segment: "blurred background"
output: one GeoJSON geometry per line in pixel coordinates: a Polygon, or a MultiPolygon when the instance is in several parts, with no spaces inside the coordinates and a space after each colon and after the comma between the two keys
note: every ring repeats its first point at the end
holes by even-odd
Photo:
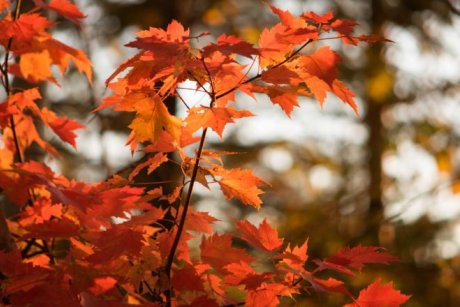
{"type": "MultiPolygon", "coordinates": [[[[357,94],[361,118],[356,117],[351,110],[331,95],[322,110],[316,101],[301,99],[301,108],[295,110],[290,120],[264,97],[258,97],[258,103],[243,96],[238,98],[238,105],[252,110],[258,117],[242,120],[227,129],[222,143],[215,135],[210,137],[208,146],[231,151],[243,151],[241,155],[228,157],[227,166],[249,167],[271,184],[264,195],[264,206],[259,212],[236,203],[230,205],[218,190],[196,189],[195,206],[222,220],[220,229],[231,230],[230,218],[247,218],[256,223],[265,217],[280,228],[280,232],[290,242],[299,243],[309,238],[311,259],[328,256],[344,245],[381,245],[401,259],[400,263],[384,266],[371,266],[349,282],[358,290],[380,275],[384,281],[393,280],[397,288],[413,297],[406,306],[460,306],[460,71],[460,1],[452,0],[273,0],[273,5],[296,14],[311,10],[319,14],[332,10],[341,18],[356,20],[359,24],[357,32],[361,34],[382,34],[394,42],[374,45],[344,46],[340,41],[327,41],[343,58],[340,76],[357,94]]],[[[63,153],[62,158],[43,157],[55,170],[73,178],[92,181],[102,180],[127,167],[141,157],[133,156],[125,145],[130,117],[109,111],[88,115],[106,93],[104,82],[117,66],[136,51],[122,46],[134,39],[135,32],[150,27],[164,27],[174,18],[190,28],[194,35],[208,30],[215,38],[222,33],[234,34],[256,44],[261,29],[277,22],[274,16],[260,0],[154,0],[75,0],[87,16],[81,28],[60,19],[54,34],[60,40],[87,51],[94,64],[95,79],[92,88],[80,74],[70,71],[61,82],[62,86],[46,85],[43,89],[46,104],[58,112],[77,119],[88,128],[79,132],[78,151],[59,143],[52,135],[47,136],[63,153]]],[[[345,299],[339,295],[313,295],[298,301],[299,306],[339,306],[345,299]]],[[[184,111],[178,106],[174,111],[181,115],[184,111]]],[[[188,95],[188,99],[201,99],[188,95]]]]}

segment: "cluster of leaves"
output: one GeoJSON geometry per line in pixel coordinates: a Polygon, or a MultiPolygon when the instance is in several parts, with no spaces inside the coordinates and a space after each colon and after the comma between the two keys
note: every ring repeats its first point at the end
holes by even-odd
{"type": "Polygon", "coordinates": [[[199,38],[206,34],[194,37],[175,20],[165,30],[154,28],[139,32],[137,39],[126,46],[139,49],[139,53],[121,65],[106,82],[114,94],[106,98],[97,110],[111,106],[118,111],[135,113],[128,142],[132,150],[142,151],[148,157],[126,178],[116,175],[100,183],[93,184],[67,179],[40,162],[24,160],[24,153],[34,142],[51,155],[57,152],[36,130],[38,120],[51,129],[63,141],[75,147],[75,130],[84,127],[73,120],[57,115],[47,108],[36,106],[40,96],[38,88],[13,91],[10,86],[9,73],[35,84],[46,81],[56,83],[51,67],[55,64],[63,74],[71,62],[91,80],[91,65],[85,54],[54,39],[47,31],[54,24],[39,14],[40,10],[51,10],[77,24],[84,16],[76,6],[66,0],[34,1],[36,8],[20,15],[20,0],[12,13],[9,0],[0,0],[0,43],[5,51],[5,60],[1,68],[2,82],[8,97],[0,106],[0,125],[3,144],[0,157],[0,187],[7,199],[18,207],[19,214],[6,219],[1,214],[0,293],[3,304],[15,306],[125,306],[131,304],[150,306],[235,306],[245,304],[249,306],[277,306],[281,299],[295,299],[296,295],[306,295],[312,290],[319,292],[339,292],[351,298],[351,306],[398,306],[410,298],[378,280],[354,297],[341,280],[327,276],[327,271],[352,276],[367,263],[388,263],[396,259],[379,247],[343,248],[325,260],[308,261],[308,241],[299,246],[290,246],[265,220],[257,227],[244,220],[237,221],[234,235],[214,233],[212,226],[217,220],[205,212],[196,211],[190,206],[194,185],[218,185],[227,199],[236,199],[247,205],[260,209],[263,181],[250,170],[225,168],[221,156],[228,153],[204,149],[207,130],[211,129],[221,137],[226,125],[240,118],[254,116],[251,112],[234,108],[235,92],[240,91],[254,98],[256,93],[265,94],[289,116],[297,103],[298,95],[313,96],[323,104],[327,92],[331,92],[357,111],[352,92],[337,78],[338,55],[328,47],[322,47],[308,54],[304,53],[305,47],[320,40],[323,33],[334,33],[347,44],[379,39],[371,36],[351,36],[355,22],[335,19],[331,13],[320,16],[310,12],[297,17],[271,6],[271,10],[280,17],[281,22],[263,31],[257,47],[235,37],[223,35],[214,42],[199,48],[199,38]],[[169,195],[154,183],[148,188],[135,187],[132,183],[137,174],[145,169],[150,173],[167,161],[172,161],[182,169],[183,179],[169,195]],[[197,86],[189,90],[204,92],[208,98],[200,104],[190,107],[177,91],[187,79],[197,86]],[[176,95],[189,110],[183,120],[170,113],[164,99],[176,95]],[[234,245],[245,241],[250,248],[245,249],[234,245]],[[16,65],[9,56],[19,59],[16,65]],[[250,67],[241,63],[250,60],[250,67]]]}

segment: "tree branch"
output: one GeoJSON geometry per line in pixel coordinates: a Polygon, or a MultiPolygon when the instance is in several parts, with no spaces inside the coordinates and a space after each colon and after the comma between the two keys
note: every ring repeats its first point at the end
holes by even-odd
{"type": "MultiPolygon", "coordinates": [[[[15,245],[8,227],[5,215],[4,216],[3,211],[0,207],[0,234],[0,250],[10,251],[15,248],[15,245]]],[[[7,46],[5,53],[4,62],[1,71],[3,75],[2,83],[5,89],[7,97],[9,97],[11,93],[10,88],[8,70],[8,61],[11,47],[13,42],[13,38],[9,38],[7,46]]],[[[10,123],[13,135],[14,142],[17,154],[17,158],[19,162],[23,161],[19,145],[18,137],[16,131],[15,123],[13,114],[10,117],[10,123]]],[[[17,20],[19,16],[22,1],[18,0],[14,16],[14,20],[17,20]]]]}

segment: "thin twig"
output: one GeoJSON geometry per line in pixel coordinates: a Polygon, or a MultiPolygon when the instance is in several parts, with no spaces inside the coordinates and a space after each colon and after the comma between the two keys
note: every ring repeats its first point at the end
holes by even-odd
{"type": "MultiPolygon", "coordinates": [[[[176,235],[174,239],[173,244],[170,251],[165,268],[165,272],[168,279],[169,283],[171,282],[171,269],[174,258],[180,239],[185,223],[186,218],[193,190],[194,184],[195,183],[199,168],[199,163],[203,149],[207,132],[207,128],[205,128],[202,133],[198,150],[196,154],[195,161],[190,182],[190,185],[188,189],[187,194],[179,224],[176,235]]],[[[168,297],[167,306],[169,306],[171,302],[171,291],[168,291],[168,297]]]]}
{"type": "MultiPolygon", "coordinates": [[[[169,289],[166,294],[167,296],[167,306],[171,305],[172,288],[171,285],[171,270],[177,248],[182,234],[186,219],[188,210],[190,203],[193,191],[194,185],[196,181],[199,169],[199,165],[205,142],[207,132],[208,128],[204,128],[201,136],[199,145],[195,157],[195,162],[193,168],[189,186],[183,208],[182,215],[181,215],[176,235],[173,242],[170,252],[168,256],[167,261],[165,268],[165,273],[168,279],[169,289]]],[[[216,100],[215,89],[213,80],[211,75],[203,59],[202,62],[204,66],[209,78],[211,87],[211,93],[209,93],[211,100],[209,108],[212,108],[216,100]]],[[[204,86],[195,78],[199,85],[205,90],[204,86]]]]}
{"type": "MultiPolygon", "coordinates": [[[[207,132],[208,128],[204,128],[201,136],[200,141],[196,155],[189,186],[183,208],[178,227],[165,267],[165,273],[167,277],[169,285],[169,289],[166,293],[166,306],[171,306],[172,295],[171,278],[171,270],[177,248],[182,234],[186,219],[188,210],[190,203],[199,168],[199,165],[205,142],[207,132]]],[[[213,81],[210,73],[203,59],[201,59],[210,80],[211,92],[207,91],[203,84],[200,83],[189,70],[189,73],[195,80],[199,84],[201,88],[207,92],[211,99],[210,108],[213,107],[216,100],[236,90],[240,86],[254,81],[261,77],[262,74],[260,73],[253,77],[248,79],[234,87],[218,95],[216,95],[213,81]]],[[[289,61],[299,53],[305,47],[313,41],[310,39],[302,45],[302,46],[287,57],[282,61],[268,69],[274,69],[284,64],[289,61]]],[[[239,307],[239,304],[235,305],[239,307]]]]}
{"type": "Polygon", "coordinates": [[[177,95],[180,100],[189,111],[190,109],[190,107],[188,105],[179,93],[177,91],[177,95]]]}
{"type": "MultiPolygon", "coordinates": [[[[252,77],[224,92],[220,94],[216,95],[216,100],[227,95],[236,90],[242,85],[244,85],[252,82],[257,80],[261,77],[263,72],[252,77]]],[[[282,61],[275,65],[269,68],[269,70],[274,69],[286,63],[296,56],[298,53],[313,41],[314,40],[310,39],[307,41],[300,47],[282,61]]]]}
{"type": "Polygon", "coordinates": [[[215,85],[210,72],[205,62],[204,58],[201,58],[201,61],[204,67],[209,78],[211,88],[211,92],[214,96],[215,90],[215,85]]]}
{"type": "Polygon", "coordinates": [[[203,90],[204,92],[210,96],[212,96],[212,95],[204,86],[199,80],[199,79],[195,77],[193,73],[191,71],[187,71],[187,73],[189,73],[197,83],[203,90]]]}
{"type": "Polygon", "coordinates": [[[184,90],[197,91],[201,92],[206,93],[204,90],[192,88],[182,87],[177,86],[179,87],[176,87],[176,89],[180,90],[184,90]]]}
{"type": "MultiPolygon", "coordinates": [[[[9,97],[11,93],[10,89],[10,85],[8,71],[8,62],[13,41],[13,37],[9,38],[5,53],[4,61],[3,66],[3,70],[2,72],[4,76],[4,86],[7,97],[9,97]]],[[[10,117],[10,123],[13,135],[14,142],[18,161],[21,163],[23,162],[23,158],[21,152],[19,144],[18,136],[17,136],[15,123],[13,114],[10,117]]],[[[19,17],[22,0],[18,0],[16,7],[15,14],[12,20],[16,21],[19,17]]]]}
{"type": "Polygon", "coordinates": [[[36,241],[37,240],[33,238],[28,241],[25,247],[21,252],[22,259],[28,257],[28,253],[32,247],[33,246],[35,246],[39,248],[43,251],[43,246],[37,243],[36,241]]]}

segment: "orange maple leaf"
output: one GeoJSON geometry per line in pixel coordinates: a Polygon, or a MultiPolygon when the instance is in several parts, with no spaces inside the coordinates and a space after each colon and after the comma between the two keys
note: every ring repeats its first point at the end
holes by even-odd
{"type": "Polygon", "coordinates": [[[234,119],[239,118],[253,116],[252,112],[245,110],[236,110],[232,107],[221,108],[217,107],[214,108],[196,107],[191,109],[189,115],[185,121],[187,125],[186,128],[192,133],[202,128],[210,128],[218,134],[220,138],[222,138],[222,134],[225,127],[228,123],[234,123],[234,119]]]}
{"type": "Polygon", "coordinates": [[[259,196],[263,191],[258,188],[261,184],[268,184],[258,177],[253,175],[252,170],[234,169],[227,170],[220,168],[218,171],[214,170],[212,171],[214,175],[221,176],[221,178],[218,182],[224,194],[227,199],[237,198],[246,205],[250,205],[258,209],[259,209],[262,202],[259,196]]]}
{"type": "Polygon", "coordinates": [[[349,269],[354,269],[360,271],[365,264],[370,263],[380,263],[387,264],[391,262],[397,261],[397,258],[391,255],[382,248],[381,247],[365,246],[356,246],[352,248],[346,247],[342,248],[334,255],[323,261],[316,260],[315,263],[319,266],[318,270],[330,269],[351,275],[355,274],[349,269]]]}

